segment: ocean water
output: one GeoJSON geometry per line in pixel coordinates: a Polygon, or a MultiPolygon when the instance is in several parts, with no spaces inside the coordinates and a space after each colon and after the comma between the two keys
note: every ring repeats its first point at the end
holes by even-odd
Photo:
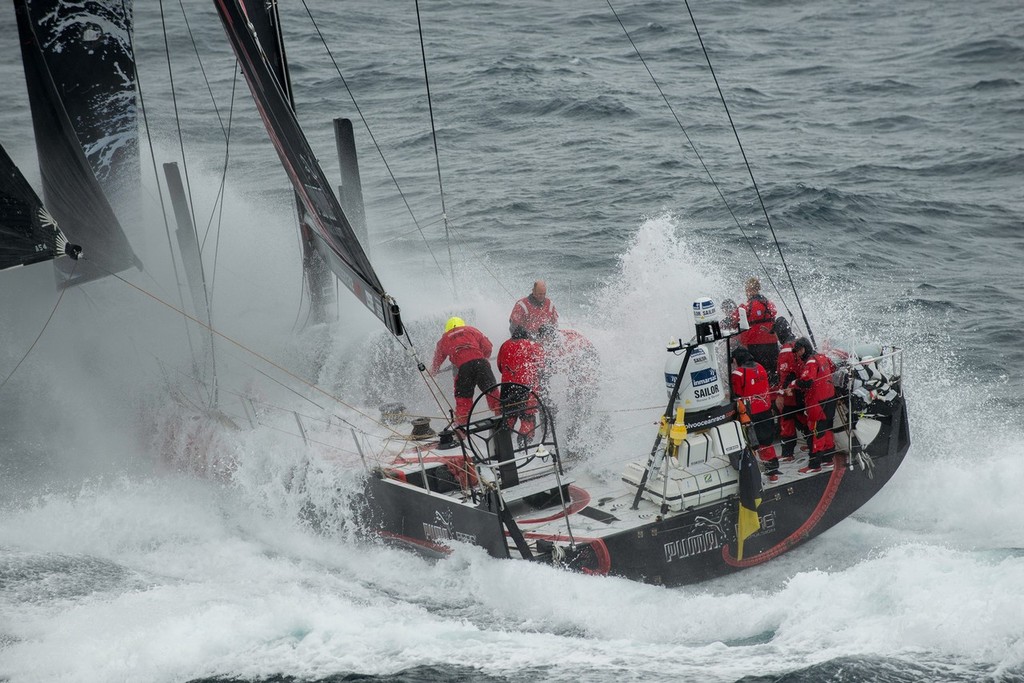
{"type": "MultiPolygon", "coordinates": [[[[806,313],[818,340],[877,339],[903,346],[914,443],[901,471],[873,501],[824,536],[758,568],[696,586],[668,589],[492,559],[469,547],[438,563],[358,541],[343,506],[362,470],[349,425],[370,424],[351,408],[399,398],[430,408],[423,386],[405,387],[411,361],[387,352],[371,317],[341,296],[341,324],[306,329],[291,193],[210,4],[185,2],[195,50],[178,6],[166,5],[167,43],[156,2],[137,7],[136,43],[156,161],[186,161],[201,226],[210,222],[206,255],[213,288],[216,349],[222,411],[244,425],[246,404],[261,417],[255,429],[189,429],[167,390],[197,404],[210,395],[193,380],[212,369],[189,360],[205,339],[162,302],[180,306],[152,173],[143,182],[143,212],[126,226],[147,270],[124,277],[151,296],[113,279],[56,296],[48,265],[0,274],[0,378],[28,356],[0,393],[0,680],[12,681],[691,681],[1024,681],[1024,349],[1019,340],[1024,317],[1024,7],[1018,2],[742,2],[691,4],[806,313]],[[223,213],[216,204],[229,114],[232,133],[223,213]],[[180,113],[187,157],[182,160],[172,114],[180,113]],[[310,445],[296,432],[299,412],[310,445]]],[[[408,320],[420,354],[429,358],[441,319],[455,311],[500,342],[511,304],[542,276],[566,323],[590,336],[601,354],[600,428],[587,435],[594,453],[578,468],[613,480],[624,461],[648,451],[663,396],[664,341],[688,333],[689,305],[697,295],[738,298],[750,273],[781,284],[769,293],[786,310],[800,316],[684,5],[653,1],[612,4],[741,223],[738,230],[606,2],[420,3],[439,152],[435,161],[414,2],[307,2],[330,56],[301,3],[284,3],[285,28],[300,119],[330,178],[338,174],[329,120],[339,115],[355,117],[374,264],[408,320]],[[379,148],[375,147],[332,63],[337,61],[379,148]],[[449,221],[446,242],[437,165],[449,221]]],[[[38,189],[38,174],[12,12],[0,29],[1,141],[38,189]]]]}

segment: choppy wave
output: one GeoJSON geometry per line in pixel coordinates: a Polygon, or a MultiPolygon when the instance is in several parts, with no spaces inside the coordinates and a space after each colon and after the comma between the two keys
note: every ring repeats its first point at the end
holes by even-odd
{"type": "MultiPolygon", "coordinates": [[[[260,681],[608,681],[1024,680],[1024,556],[1020,548],[1024,350],[1019,342],[1020,280],[1020,77],[1024,49],[1008,27],[1024,23],[1019,3],[866,6],[749,1],[696,12],[788,263],[780,264],[686,16],[658,3],[641,3],[622,18],[716,174],[786,305],[790,270],[817,336],[892,340],[903,347],[914,444],[902,470],[871,504],[818,540],[759,568],[696,587],[673,590],[561,572],[540,565],[495,560],[469,547],[438,563],[362,541],[349,509],[363,464],[345,412],[318,394],[319,405],[260,406],[262,422],[242,430],[173,430],[181,409],[141,399],[115,379],[166,351],[122,330],[148,308],[105,309],[105,291],[68,292],[79,318],[98,318],[99,334],[80,319],[58,329],[80,355],[49,335],[0,398],[0,677],[18,683],[53,680],[260,681]],[[211,451],[226,458],[212,481],[187,476],[211,451]]],[[[403,306],[421,357],[429,356],[441,319],[456,310],[500,340],[511,303],[544,276],[565,320],[593,340],[602,357],[603,379],[586,473],[614,481],[624,460],[647,452],[662,405],[664,340],[689,333],[689,299],[705,295],[739,297],[743,279],[761,268],[710,186],[612,16],[594,4],[529,2],[440,4],[424,14],[446,205],[463,240],[453,242],[456,279],[425,254],[447,251],[440,220],[417,231],[407,224],[406,198],[418,214],[438,216],[439,195],[414,17],[395,3],[325,3],[313,10],[406,195],[399,198],[372,145],[357,131],[377,264],[403,306]]],[[[349,310],[326,342],[279,340],[301,298],[290,191],[239,79],[229,177],[247,193],[232,202],[215,294],[220,325],[349,401],[422,400],[400,388],[418,375],[403,352],[371,335],[349,310]]],[[[301,118],[325,166],[335,164],[328,120],[352,108],[312,33],[288,21],[301,118]]],[[[23,289],[53,291],[49,272],[22,287],[0,273],[5,298],[0,377],[27,347],[49,313],[6,312],[23,289]]],[[[0,74],[12,94],[0,114],[3,141],[26,168],[35,167],[20,70],[13,56],[0,74]]],[[[141,51],[162,56],[144,79],[149,102],[166,102],[159,20],[140,2],[141,51]]],[[[222,131],[209,106],[190,101],[196,137],[218,151],[204,162],[220,169],[222,131]]],[[[223,409],[244,424],[243,399],[261,394],[225,380],[223,409]]],[[[210,46],[224,40],[215,16],[195,26],[210,46]]],[[[218,85],[231,84],[233,61],[210,68],[218,85]]],[[[19,52],[9,24],[0,37],[5,55],[19,52]]],[[[145,239],[162,242],[163,226],[156,221],[145,239]]],[[[258,385],[265,377],[229,354],[258,385]]],[[[195,184],[200,202],[216,191],[195,184]]],[[[171,346],[187,343],[161,328],[171,346]]]]}
{"type": "Polygon", "coordinates": [[[978,90],[982,91],[989,90],[996,90],[1004,88],[1011,88],[1020,87],[1021,82],[1012,78],[998,78],[994,79],[988,79],[979,81],[970,87],[971,90],[978,90]]]}
{"type": "Polygon", "coordinates": [[[966,42],[939,51],[937,57],[947,57],[957,62],[968,63],[995,64],[1000,65],[1024,63],[1024,47],[1017,41],[1007,38],[998,37],[966,42]]]}

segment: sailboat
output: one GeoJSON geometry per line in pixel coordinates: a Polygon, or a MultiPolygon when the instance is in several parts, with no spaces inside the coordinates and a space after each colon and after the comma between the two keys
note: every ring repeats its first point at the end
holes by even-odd
{"type": "MultiPolygon", "coordinates": [[[[702,405],[709,372],[717,377],[716,352],[724,345],[727,357],[733,335],[723,335],[712,301],[694,301],[696,335],[689,343],[677,343],[669,351],[681,355],[662,424],[649,457],[626,465],[619,485],[594,490],[577,484],[564,465],[551,412],[541,404],[538,435],[533,441],[514,439],[507,414],[478,416],[460,429],[436,433],[420,419],[389,461],[371,469],[360,507],[366,533],[430,555],[445,555],[454,541],[483,547],[492,556],[545,562],[586,572],[670,585],[691,583],[763,563],[827,530],[865,504],[895,473],[911,445],[903,392],[901,349],[877,346],[852,350],[835,376],[840,404],[834,428],[839,446],[827,468],[808,476],[799,475],[799,461],[787,466],[779,479],[762,488],[740,402],[730,398],[702,405]],[[885,384],[885,392],[869,394],[872,401],[854,405],[855,382],[865,375],[885,384]]],[[[403,331],[398,305],[383,289],[297,123],[281,78],[275,75],[266,34],[259,35],[266,3],[249,0],[215,0],[222,22],[268,132],[306,212],[311,218],[316,247],[343,283],[373,311],[391,333],[400,338],[403,331]]]]}
{"type": "MultiPolygon", "coordinates": [[[[693,338],[670,345],[671,380],[661,426],[651,435],[654,444],[647,456],[626,463],[616,483],[586,482],[567,467],[552,411],[537,394],[538,428],[531,439],[519,439],[509,426],[513,413],[491,414],[478,399],[466,424],[434,431],[428,421],[414,420],[408,432],[388,441],[384,459],[370,464],[356,509],[364,534],[432,556],[445,556],[458,543],[476,545],[495,557],[541,562],[590,574],[615,576],[671,586],[697,582],[763,563],[817,536],[855,512],[886,484],[901,464],[911,443],[904,395],[901,349],[882,345],[851,346],[834,376],[839,404],[833,426],[837,444],[830,466],[815,474],[800,475],[800,460],[786,465],[777,481],[764,482],[753,454],[743,401],[730,396],[719,359],[728,358],[736,336],[723,330],[714,301],[695,300],[693,338]],[[859,394],[870,400],[854,401],[866,380],[886,390],[859,394]]],[[[294,114],[275,3],[261,0],[213,0],[260,115],[295,192],[307,263],[324,265],[373,314],[388,333],[409,348],[400,306],[384,287],[358,239],[353,222],[332,189],[294,114]]],[[[131,252],[114,246],[121,263],[105,266],[112,270],[134,261],[131,252]]],[[[47,73],[27,70],[28,78],[46,81],[47,73]]],[[[35,54],[25,53],[26,66],[35,54]]]]}

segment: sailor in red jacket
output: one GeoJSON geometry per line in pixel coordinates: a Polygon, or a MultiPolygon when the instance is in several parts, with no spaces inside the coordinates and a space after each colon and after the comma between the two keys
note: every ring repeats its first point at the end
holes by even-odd
{"type": "Polygon", "coordinates": [[[536,399],[530,392],[540,393],[540,376],[545,364],[545,352],[541,344],[530,339],[526,330],[520,326],[513,329],[511,338],[503,343],[499,351],[497,361],[503,384],[500,397],[509,429],[514,429],[517,420],[521,423],[518,432],[525,442],[529,442],[534,436],[537,407],[536,399]],[[505,386],[504,383],[515,383],[522,386],[505,386]]]}
{"type": "MultiPolygon", "coordinates": [[[[541,379],[542,390],[546,390],[545,383],[550,380],[550,375],[557,373],[564,376],[566,386],[565,405],[569,412],[560,423],[569,425],[566,432],[567,442],[575,443],[587,432],[593,429],[593,410],[598,391],[598,380],[600,376],[600,358],[594,344],[579,331],[568,329],[555,329],[545,326],[540,329],[540,338],[546,352],[546,367],[541,379]]],[[[549,409],[554,408],[545,396],[545,402],[549,409]]]]}
{"type": "Polygon", "coordinates": [[[739,325],[740,308],[745,311],[749,329],[740,333],[739,342],[749,350],[756,361],[764,367],[774,385],[777,381],[778,341],[773,329],[777,313],[775,305],[761,294],[761,285],[758,277],[750,277],[744,288],[749,301],[740,305],[731,317],[730,323],[734,326],[739,325]]]}
{"type": "Polygon", "coordinates": [[[765,462],[767,476],[770,482],[779,480],[779,463],[773,444],[776,432],[775,422],[770,400],[771,391],[767,374],[763,366],[755,360],[747,349],[739,348],[732,352],[733,368],[731,375],[731,385],[734,395],[748,400],[750,417],[758,443],[750,445],[757,447],[759,459],[765,462]]]}
{"type": "MultiPolygon", "coordinates": [[[[446,358],[450,358],[452,364],[456,369],[454,381],[455,409],[455,425],[465,425],[473,402],[474,386],[485,392],[496,384],[489,359],[492,351],[492,343],[484,334],[475,328],[467,325],[461,318],[453,317],[447,321],[444,333],[437,344],[430,372],[431,376],[436,375],[446,358]]],[[[486,398],[489,407],[497,416],[501,407],[497,396],[489,392],[486,398]]]]}
{"type": "Polygon", "coordinates": [[[803,368],[799,378],[795,382],[796,387],[803,391],[807,426],[811,433],[811,453],[808,465],[798,471],[802,474],[809,474],[819,472],[823,466],[827,467],[832,466],[832,459],[828,457],[835,449],[834,438],[832,428],[836,411],[835,388],[833,382],[834,364],[826,355],[815,352],[809,340],[802,337],[795,342],[794,351],[797,357],[803,361],[803,368]]]}
{"type": "Polygon", "coordinates": [[[803,412],[804,407],[802,392],[792,387],[793,382],[800,377],[803,371],[803,363],[796,355],[794,351],[795,340],[786,317],[779,316],[776,320],[774,331],[781,345],[778,357],[778,382],[774,388],[776,395],[776,407],[778,412],[779,436],[781,443],[780,461],[789,462],[794,459],[798,425],[802,432],[806,433],[806,422],[803,412]]]}
{"type": "Polygon", "coordinates": [[[547,291],[545,281],[539,280],[534,283],[531,294],[517,301],[511,312],[509,321],[510,335],[517,326],[525,329],[532,339],[536,339],[541,326],[557,327],[558,314],[553,303],[546,295],[547,291]]]}

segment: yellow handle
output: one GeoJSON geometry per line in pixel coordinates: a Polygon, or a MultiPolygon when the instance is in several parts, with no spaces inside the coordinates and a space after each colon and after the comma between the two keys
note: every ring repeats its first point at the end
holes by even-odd
{"type": "Polygon", "coordinates": [[[672,425],[669,436],[673,444],[678,446],[686,439],[687,431],[684,420],[684,408],[678,406],[676,413],[676,422],[672,425]]]}

